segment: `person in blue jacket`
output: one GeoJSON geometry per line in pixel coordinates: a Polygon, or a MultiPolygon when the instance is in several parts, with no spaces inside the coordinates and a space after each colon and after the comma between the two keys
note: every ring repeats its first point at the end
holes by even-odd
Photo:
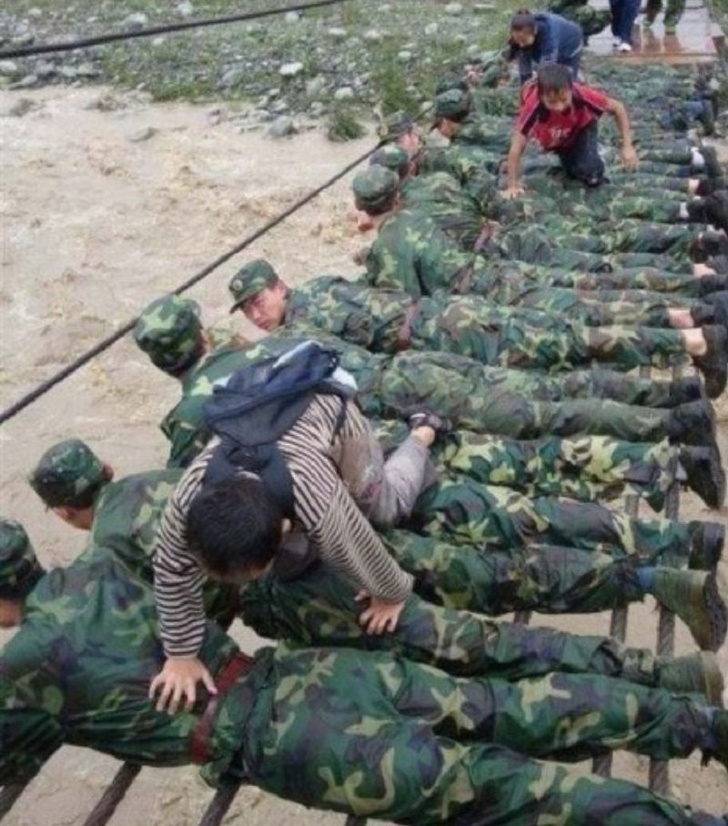
{"type": "Polygon", "coordinates": [[[526,9],[521,9],[513,16],[510,26],[510,58],[519,60],[519,73],[521,84],[528,82],[540,66],[555,63],[567,66],[571,71],[573,79],[576,80],[583,46],[583,32],[579,25],[556,14],[548,12],[531,12],[526,9]]]}
{"type": "Polygon", "coordinates": [[[632,51],[632,32],[635,21],[640,11],[641,0],[610,0],[610,9],[612,17],[611,29],[613,36],[613,45],[616,50],[623,53],[628,53],[632,51]]]}

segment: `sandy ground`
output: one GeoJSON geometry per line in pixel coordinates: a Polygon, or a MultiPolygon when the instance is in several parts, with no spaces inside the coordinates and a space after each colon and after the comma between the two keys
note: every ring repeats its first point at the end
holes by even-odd
{"type": "MultiPolygon", "coordinates": [[[[0,90],[2,281],[0,288],[0,406],[4,408],[135,315],[148,300],[171,290],[363,152],[374,139],[335,146],[313,131],[278,143],[255,133],[240,134],[232,123],[211,116],[211,109],[177,105],[154,106],[129,96],[116,96],[123,108],[104,112],[93,106],[104,90],[53,89],[21,94],[34,105],[23,118],[7,115],[22,95],[0,90]],[[142,143],[128,140],[148,126],[155,133],[142,143]]],[[[163,465],[166,442],[155,426],[178,395],[175,383],[153,369],[128,337],[32,405],[0,430],[1,513],[23,521],[47,565],[68,562],[83,545],[84,536],[49,516],[24,482],[25,475],[47,445],[62,438],[81,436],[122,475],[163,465]]],[[[202,305],[207,323],[221,322],[253,333],[227,315],[227,283],[235,269],[252,256],[268,256],[289,283],[323,272],[354,274],[350,256],[361,243],[352,230],[348,177],[189,292],[202,305]]],[[[11,826],[81,824],[119,764],[90,752],[66,748],[56,755],[4,822],[11,826]]],[[[115,826],[165,823],[196,824],[211,794],[192,770],[146,770],[113,819],[115,826]]],[[[304,810],[248,788],[238,796],[226,823],[320,825],[344,823],[342,816],[304,810]]],[[[672,765],[673,792],[684,801],[716,813],[728,810],[728,781],[717,765],[701,771],[696,758],[672,765]]],[[[630,612],[628,643],[654,647],[657,614],[650,603],[630,612]]],[[[547,622],[585,633],[607,633],[608,615],[564,618],[547,622]]],[[[622,754],[615,761],[615,775],[646,783],[647,760],[622,754]]],[[[684,496],[680,505],[683,518],[724,518],[706,511],[692,496],[684,496]]],[[[686,630],[679,626],[675,649],[681,654],[693,649],[686,630]]],[[[723,456],[727,456],[726,425],[722,425],[723,456]]],[[[725,396],[718,408],[726,419],[725,396]]]]}

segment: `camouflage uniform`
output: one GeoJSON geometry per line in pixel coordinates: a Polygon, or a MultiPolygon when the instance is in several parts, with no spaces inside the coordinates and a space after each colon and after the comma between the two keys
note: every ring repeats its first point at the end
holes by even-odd
{"type": "Polygon", "coordinates": [[[565,369],[599,360],[627,369],[642,365],[667,366],[685,361],[684,337],[679,331],[641,327],[591,327],[566,321],[561,317],[527,309],[493,305],[481,296],[449,296],[423,297],[416,302],[405,293],[387,290],[374,290],[366,285],[341,278],[324,276],[307,282],[288,294],[285,322],[310,324],[375,352],[393,353],[405,349],[451,352],[470,357],[487,365],[521,368],[565,369]]]}
{"type": "MultiPolygon", "coordinates": [[[[540,765],[510,750],[515,746],[538,757],[572,761],[619,745],[662,758],[687,754],[703,745],[711,729],[704,700],[678,696],[616,680],[559,674],[512,684],[500,680],[457,678],[386,654],[318,649],[289,650],[264,648],[219,698],[211,730],[195,752],[212,784],[237,775],[267,791],[302,803],[360,815],[427,824],[477,816],[479,823],[496,823],[506,815],[525,826],[547,812],[574,812],[566,824],[580,824],[589,811],[606,824],[625,824],[631,815],[649,826],[698,823],[676,803],[624,782],[572,777],[565,769],[540,765]],[[585,725],[585,708],[595,710],[585,725]]],[[[26,620],[0,657],[0,784],[29,780],[66,740],[129,761],[158,766],[175,766],[191,762],[190,742],[200,723],[201,708],[171,716],[155,710],[147,695],[148,680],[161,664],[151,589],[133,578],[100,548],[67,571],[55,570],[40,582],[29,600],[26,620]]],[[[236,655],[236,645],[214,626],[209,627],[201,656],[218,679],[236,655]]],[[[579,639],[583,651],[601,656],[601,645],[591,638],[579,639]]],[[[554,651],[561,634],[553,633],[554,651]]]]}

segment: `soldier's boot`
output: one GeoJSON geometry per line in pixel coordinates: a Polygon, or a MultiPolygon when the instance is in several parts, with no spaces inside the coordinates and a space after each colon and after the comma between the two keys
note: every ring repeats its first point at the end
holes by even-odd
{"type": "Polygon", "coordinates": [[[658,664],[657,677],[657,686],[677,694],[690,693],[698,693],[703,694],[711,705],[718,706],[722,704],[722,695],[724,688],[724,680],[715,656],[709,653],[700,652],[690,655],[673,658],[658,664]]]}
{"type": "Polygon", "coordinates": [[[711,258],[717,256],[728,256],[728,237],[722,232],[708,230],[697,234],[691,241],[689,247],[689,253],[692,261],[698,263],[705,263],[711,258]]]}
{"type": "Polygon", "coordinates": [[[723,290],[704,296],[704,302],[713,308],[714,319],[714,323],[722,326],[728,330],[728,291],[723,290]]]}
{"type": "Polygon", "coordinates": [[[705,262],[717,270],[715,274],[709,274],[698,277],[700,296],[703,297],[718,292],[722,292],[728,290],[728,275],[721,273],[717,266],[723,266],[723,261],[728,265],[728,259],[721,261],[715,260],[724,258],[721,256],[717,256],[705,262]]]}
{"type": "Polygon", "coordinates": [[[728,772],[728,711],[721,709],[717,709],[713,718],[710,734],[709,733],[710,744],[703,749],[702,765],[706,765],[714,758],[723,765],[728,772]]]}
{"type": "Polygon", "coordinates": [[[690,314],[693,322],[693,326],[698,327],[715,324],[717,314],[715,306],[711,303],[702,301],[693,305],[690,309],[690,314]]]}
{"type": "Polygon", "coordinates": [[[424,407],[414,407],[405,412],[405,418],[410,430],[421,427],[428,427],[432,429],[436,435],[444,435],[452,430],[452,424],[446,419],[434,413],[430,408],[424,407]]]}
{"type": "Polygon", "coordinates": [[[701,399],[677,407],[670,411],[666,427],[668,436],[672,441],[690,445],[702,445],[712,446],[715,442],[715,418],[711,403],[706,399],[701,399]]]}
{"type": "Polygon", "coordinates": [[[699,150],[700,154],[703,158],[705,166],[704,167],[705,174],[712,178],[718,178],[722,179],[724,175],[724,168],[718,159],[717,150],[711,146],[701,146],[699,150]]]}
{"type": "Polygon", "coordinates": [[[709,223],[719,229],[724,231],[728,230],[728,196],[722,192],[717,192],[703,198],[697,198],[687,202],[687,207],[688,219],[695,223],[709,223]]]}
{"type": "Polygon", "coordinates": [[[699,648],[703,650],[717,651],[725,641],[728,619],[725,603],[720,594],[715,575],[709,572],[664,568],[659,568],[654,571],[653,583],[646,589],[663,606],[674,613],[686,624],[699,648]]]}
{"type": "Polygon", "coordinates": [[[709,325],[702,328],[706,343],[706,351],[704,355],[692,358],[694,365],[702,374],[705,382],[706,392],[711,399],[717,399],[725,389],[728,378],[728,332],[723,325],[709,325]]]}
{"type": "Polygon", "coordinates": [[[648,27],[653,25],[657,16],[662,9],[662,0],[647,0],[645,11],[645,16],[644,25],[648,27]]]}
{"type": "Polygon", "coordinates": [[[665,33],[671,35],[676,33],[677,25],[685,10],[686,0],[667,0],[667,4],[664,19],[665,33]]]}
{"type": "Polygon", "coordinates": [[[690,402],[702,399],[704,390],[702,382],[698,376],[685,376],[673,380],[670,385],[669,392],[669,397],[670,407],[678,406],[690,402]]]}
{"type": "Polygon", "coordinates": [[[705,447],[688,446],[681,448],[679,456],[680,464],[685,472],[687,486],[696,493],[710,509],[720,509],[723,505],[725,499],[726,485],[726,475],[722,466],[720,452],[717,445],[705,447]]]}
{"type": "Polygon", "coordinates": [[[725,528],[723,524],[715,522],[707,522],[695,521],[690,523],[691,528],[690,551],[688,564],[690,569],[707,571],[714,573],[722,557],[725,541],[725,528]]]}

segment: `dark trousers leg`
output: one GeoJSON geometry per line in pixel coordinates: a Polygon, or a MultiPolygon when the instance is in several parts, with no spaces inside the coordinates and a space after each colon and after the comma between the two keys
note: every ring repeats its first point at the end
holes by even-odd
{"type": "Polygon", "coordinates": [[[597,186],[602,183],[604,175],[604,163],[598,152],[598,124],[593,123],[579,134],[576,140],[568,149],[557,153],[566,172],[569,176],[584,183],[588,186],[597,186]]]}

